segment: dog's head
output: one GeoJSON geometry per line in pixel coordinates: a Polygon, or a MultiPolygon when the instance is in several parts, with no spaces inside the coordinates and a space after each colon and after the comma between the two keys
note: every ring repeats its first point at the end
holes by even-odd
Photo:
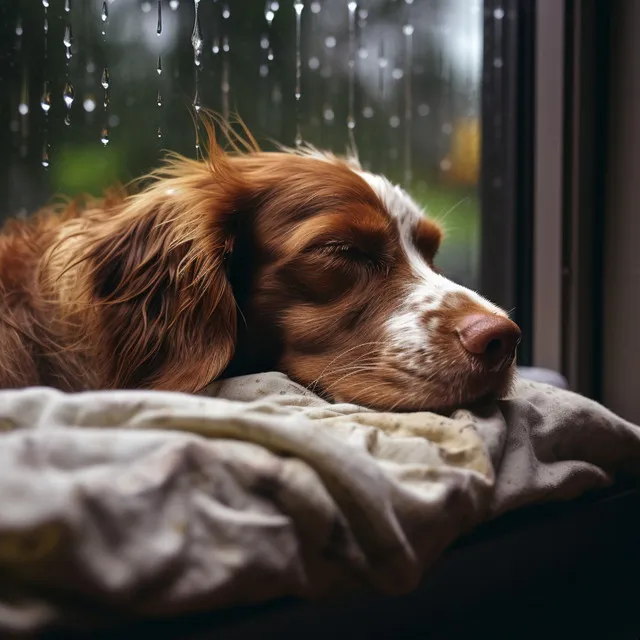
{"type": "Polygon", "coordinates": [[[207,160],[199,162],[174,157],[144,190],[106,208],[90,211],[80,224],[87,239],[78,247],[85,300],[93,310],[93,341],[111,386],[135,386],[196,391],[220,376],[276,369],[332,398],[380,409],[445,409],[484,397],[503,395],[511,382],[520,331],[503,310],[439,274],[433,265],[442,234],[405,191],[379,176],[364,172],[356,162],[313,151],[264,153],[257,150],[228,154],[213,143],[207,160]]]}

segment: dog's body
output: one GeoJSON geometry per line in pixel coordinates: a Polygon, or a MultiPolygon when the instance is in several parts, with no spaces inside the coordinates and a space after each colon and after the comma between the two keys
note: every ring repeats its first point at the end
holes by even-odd
{"type": "Polygon", "coordinates": [[[436,273],[432,263],[440,241],[440,229],[424,215],[406,193],[380,177],[365,173],[356,163],[311,151],[296,153],[225,153],[212,141],[209,159],[200,162],[174,157],[135,195],[117,194],[42,212],[29,221],[9,221],[0,239],[0,388],[46,385],[66,390],[145,388],[195,392],[221,376],[276,369],[333,397],[382,409],[442,409],[505,391],[510,383],[519,331],[499,308],[436,273]]]}

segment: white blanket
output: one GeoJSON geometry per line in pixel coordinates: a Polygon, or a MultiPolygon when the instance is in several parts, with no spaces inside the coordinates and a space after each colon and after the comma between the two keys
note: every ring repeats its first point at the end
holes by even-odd
{"type": "Polygon", "coordinates": [[[616,473],[637,474],[640,470],[640,430],[592,402],[563,390],[521,381],[513,398],[445,418],[431,413],[383,414],[348,405],[330,405],[276,373],[218,382],[203,396],[145,392],[108,392],[67,395],[44,388],[0,392],[0,637],[19,631],[34,633],[53,624],[94,625],[120,617],[161,616],[262,601],[284,596],[317,597],[362,584],[396,595],[414,588],[430,564],[460,535],[505,511],[536,502],[571,499],[591,489],[610,485],[616,473]]]}

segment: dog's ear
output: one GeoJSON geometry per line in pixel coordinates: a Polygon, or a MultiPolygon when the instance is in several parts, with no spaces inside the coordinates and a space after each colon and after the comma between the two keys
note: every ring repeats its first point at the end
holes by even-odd
{"type": "Polygon", "coordinates": [[[233,246],[236,227],[246,189],[237,170],[222,151],[202,163],[175,157],[157,174],[150,186],[109,209],[89,217],[89,237],[80,251],[82,258],[79,268],[85,285],[85,299],[92,308],[88,340],[97,350],[98,375],[105,386],[116,388],[147,388],[194,392],[200,390],[224,371],[234,354],[236,339],[236,304],[231,286],[226,276],[225,261],[233,246]]]}

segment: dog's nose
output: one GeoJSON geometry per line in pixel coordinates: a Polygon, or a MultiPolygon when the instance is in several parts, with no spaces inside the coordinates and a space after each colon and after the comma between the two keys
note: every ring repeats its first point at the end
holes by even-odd
{"type": "Polygon", "coordinates": [[[462,345],[466,351],[479,358],[488,370],[498,370],[510,364],[514,358],[516,349],[521,339],[521,332],[518,326],[507,318],[492,314],[472,314],[464,317],[460,322],[457,328],[457,334],[462,345]]]}

